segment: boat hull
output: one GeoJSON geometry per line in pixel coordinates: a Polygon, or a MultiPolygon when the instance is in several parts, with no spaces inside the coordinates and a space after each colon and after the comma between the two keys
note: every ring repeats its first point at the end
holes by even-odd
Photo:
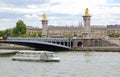
{"type": "Polygon", "coordinates": [[[17,57],[11,59],[14,61],[25,61],[38,62],[60,62],[60,60],[58,59],[52,60],[54,59],[50,60],[51,59],[47,60],[35,59],[31,59],[25,58],[27,59],[23,58],[15,58],[17,57]]]}

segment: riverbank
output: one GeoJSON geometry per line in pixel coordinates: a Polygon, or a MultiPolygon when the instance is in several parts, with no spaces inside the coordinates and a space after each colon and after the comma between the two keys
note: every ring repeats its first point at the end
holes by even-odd
{"type": "Polygon", "coordinates": [[[110,46],[108,47],[75,47],[71,50],[82,51],[101,51],[114,52],[120,52],[120,47],[118,46],[112,47],[114,46],[110,46]]]}
{"type": "Polygon", "coordinates": [[[2,49],[6,50],[4,49],[9,50],[7,49],[14,50],[34,50],[34,48],[27,47],[23,46],[0,46],[0,49],[2,49]]]}

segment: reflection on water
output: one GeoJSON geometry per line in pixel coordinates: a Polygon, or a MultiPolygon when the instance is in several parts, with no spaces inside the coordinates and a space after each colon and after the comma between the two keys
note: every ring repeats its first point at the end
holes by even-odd
{"type": "Polygon", "coordinates": [[[0,57],[0,77],[119,77],[120,75],[120,53],[118,52],[56,52],[56,56],[57,55],[61,58],[61,62],[34,62],[16,61],[12,61],[11,58],[13,56],[4,57],[0,57]]]}

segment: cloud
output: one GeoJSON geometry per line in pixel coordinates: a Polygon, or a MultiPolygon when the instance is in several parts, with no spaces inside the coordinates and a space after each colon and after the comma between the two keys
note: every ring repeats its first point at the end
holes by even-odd
{"type": "Polygon", "coordinates": [[[36,14],[28,15],[28,14],[24,16],[27,18],[38,18],[39,19],[41,17],[36,14]]]}
{"type": "Polygon", "coordinates": [[[26,7],[31,8],[33,9],[39,7],[36,5],[29,5],[26,7]]]}
{"type": "Polygon", "coordinates": [[[0,9],[2,11],[14,12],[19,13],[37,13],[42,12],[55,13],[66,14],[64,13],[69,14],[74,14],[83,13],[83,10],[87,7],[92,8],[97,6],[106,4],[106,0],[97,0],[93,1],[85,0],[68,0],[70,1],[64,0],[50,0],[49,2],[42,4],[34,5],[36,4],[29,5],[29,4],[25,7],[20,8],[22,7],[7,7],[9,6],[1,8],[0,9]]]}
{"type": "Polygon", "coordinates": [[[17,14],[22,13],[37,13],[41,11],[37,9],[22,8],[14,8],[6,7],[4,8],[0,8],[0,12],[4,12],[15,13],[19,13],[17,14]]]}
{"type": "Polygon", "coordinates": [[[0,25],[1,23],[0,28],[0,30],[4,30],[8,28],[13,28],[14,27],[16,23],[13,22],[17,22],[15,20],[11,19],[0,19],[0,25]]]}
{"type": "MultiPolygon", "coordinates": [[[[7,14],[6,16],[2,15],[0,18],[1,19],[10,19],[13,21],[6,21],[14,25],[13,23],[17,23],[14,21],[20,20],[18,19],[23,19],[28,25],[32,25],[36,26],[40,25],[41,15],[42,13],[46,13],[47,15],[48,21],[49,19],[49,24],[56,25],[78,25],[80,20],[81,21],[82,21],[82,17],[84,14],[84,10],[85,8],[89,8],[90,14],[92,16],[91,19],[91,23],[92,25],[96,24],[101,25],[116,24],[120,24],[120,5],[119,1],[116,2],[115,0],[96,0],[92,1],[88,0],[43,0],[30,0],[32,1],[26,0],[25,1],[23,0],[18,1],[12,0],[6,0],[4,1],[0,1],[0,13],[3,14],[3,13],[7,14]],[[11,15],[16,15],[14,16],[10,18],[11,15]],[[35,23],[31,22],[34,20],[35,23]]],[[[3,25],[8,25],[4,23],[0,21],[0,24],[3,25]]]]}

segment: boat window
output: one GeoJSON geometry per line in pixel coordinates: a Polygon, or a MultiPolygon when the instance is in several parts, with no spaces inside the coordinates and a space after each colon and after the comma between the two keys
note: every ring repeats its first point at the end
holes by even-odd
{"type": "Polygon", "coordinates": [[[31,54],[35,57],[39,56],[39,54],[37,53],[33,53],[31,54]]]}
{"type": "Polygon", "coordinates": [[[50,57],[54,57],[56,55],[52,53],[48,53],[47,56],[50,57]]]}
{"type": "Polygon", "coordinates": [[[45,56],[46,55],[42,54],[41,57],[45,56]]]}
{"type": "Polygon", "coordinates": [[[20,52],[17,52],[16,55],[21,54],[20,52]]]}
{"type": "Polygon", "coordinates": [[[23,52],[18,52],[17,51],[16,56],[23,56],[23,52]]]}

